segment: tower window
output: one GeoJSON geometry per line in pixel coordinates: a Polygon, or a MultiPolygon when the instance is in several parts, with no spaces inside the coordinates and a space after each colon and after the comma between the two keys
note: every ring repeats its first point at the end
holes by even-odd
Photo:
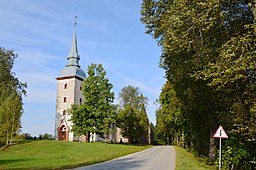
{"type": "Polygon", "coordinates": [[[67,83],[64,85],[64,89],[67,89],[67,83]]]}
{"type": "Polygon", "coordinates": [[[81,105],[82,103],[82,99],[80,97],[79,102],[81,105]]]}
{"type": "Polygon", "coordinates": [[[82,86],[80,86],[80,90],[82,90],[82,86]]]}
{"type": "Polygon", "coordinates": [[[65,117],[66,113],[66,110],[63,110],[63,114],[65,117]]]}
{"type": "Polygon", "coordinates": [[[68,102],[67,101],[67,97],[64,97],[64,103],[68,102]]]}

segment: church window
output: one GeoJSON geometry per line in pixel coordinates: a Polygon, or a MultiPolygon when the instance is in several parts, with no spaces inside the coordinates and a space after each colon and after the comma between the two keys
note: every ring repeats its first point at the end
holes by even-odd
{"type": "Polygon", "coordinates": [[[79,101],[81,105],[82,103],[82,99],[80,97],[79,101]]]}
{"type": "Polygon", "coordinates": [[[64,89],[67,89],[67,83],[64,85],[64,89]]]}
{"type": "Polygon", "coordinates": [[[63,110],[63,114],[65,117],[66,113],[66,110],[63,110]]]}
{"type": "Polygon", "coordinates": [[[67,97],[64,97],[64,103],[68,102],[67,101],[67,97]]]}

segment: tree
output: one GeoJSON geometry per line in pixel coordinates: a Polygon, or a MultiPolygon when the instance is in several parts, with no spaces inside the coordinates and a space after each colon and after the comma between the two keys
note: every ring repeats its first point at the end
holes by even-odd
{"type": "Polygon", "coordinates": [[[250,148],[255,145],[255,131],[246,128],[255,129],[254,121],[255,119],[254,104],[255,96],[255,30],[255,2],[246,0],[236,1],[223,1],[211,0],[207,1],[199,0],[175,0],[171,1],[159,0],[144,0],[142,4],[141,17],[141,21],[146,25],[146,32],[154,37],[162,48],[162,54],[160,58],[160,65],[165,71],[167,80],[172,84],[177,97],[181,104],[180,107],[181,115],[187,121],[182,125],[185,135],[185,145],[194,149],[198,155],[209,156],[213,161],[216,157],[216,145],[215,141],[212,137],[215,129],[218,124],[225,124],[225,128],[236,136],[232,141],[237,140],[244,144],[246,149],[250,154],[240,160],[243,164],[235,165],[238,169],[251,167],[255,166],[254,162],[255,158],[252,153],[256,151],[250,148]],[[244,131],[246,135],[241,135],[244,131]]]}
{"type": "Polygon", "coordinates": [[[128,106],[132,106],[136,109],[141,109],[142,104],[146,105],[148,100],[146,97],[144,97],[142,93],[141,94],[138,87],[134,87],[130,85],[129,86],[122,88],[121,92],[119,93],[120,105],[122,107],[128,106]]]}
{"type": "Polygon", "coordinates": [[[147,103],[147,98],[143,96],[143,94],[139,92],[139,87],[127,86],[122,89],[119,95],[120,101],[120,107],[118,113],[119,122],[118,123],[118,127],[120,127],[122,131],[122,135],[127,138],[128,136],[129,142],[133,143],[134,142],[139,142],[144,143],[148,142],[148,133],[149,123],[145,107],[147,103]]]}
{"type": "Polygon", "coordinates": [[[46,133],[44,134],[39,134],[39,135],[38,139],[41,140],[52,140],[53,138],[54,137],[50,134],[46,133]]]}
{"type": "Polygon", "coordinates": [[[26,83],[21,83],[12,71],[13,66],[15,58],[18,56],[13,53],[13,51],[9,51],[2,48],[0,48],[0,73],[1,71],[0,78],[0,133],[0,145],[4,145],[4,143],[7,145],[12,143],[13,138],[14,136],[20,128],[21,127],[20,123],[20,119],[23,111],[22,108],[22,95],[25,94],[26,83]]]}
{"type": "Polygon", "coordinates": [[[153,144],[154,145],[158,144],[158,141],[156,135],[156,130],[155,126],[151,121],[150,126],[150,143],[148,144],[153,144]]]}
{"type": "Polygon", "coordinates": [[[111,125],[116,123],[115,108],[113,104],[114,98],[114,93],[110,91],[112,90],[113,86],[106,77],[106,72],[101,64],[91,64],[88,68],[88,76],[83,80],[82,89],[83,94],[85,99],[81,105],[73,105],[71,109],[71,120],[73,124],[72,130],[76,133],[80,135],[90,133],[90,132],[100,134],[106,134],[112,131],[111,125]]]}
{"type": "Polygon", "coordinates": [[[182,145],[183,141],[184,143],[182,135],[184,133],[184,129],[182,125],[186,123],[185,119],[181,113],[180,108],[181,108],[181,104],[176,96],[175,92],[172,85],[171,85],[169,81],[166,81],[161,93],[159,99],[160,108],[156,111],[156,121],[157,119],[156,125],[156,129],[158,138],[162,141],[167,144],[171,144],[172,143],[178,145],[182,145]]]}
{"type": "Polygon", "coordinates": [[[255,61],[256,57],[256,49],[255,44],[256,35],[253,27],[256,27],[252,24],[245,25],[246,31],[242,34],[232,38],[226,42],[220,50],[220,57],[206,69],[200,73],[201,78],[208,79],[210,80],[208,85],[216,89],[216,91],[220,92],[225,95],[225,99],[221,101],[228,106],[228,119],[226,119],[226,124],[228,124],[230,128],[230,134],[231,138],[227,140],[227,146],[229,154],[229,159],[225,160],[228,164],[226,166],[231,163],[235,167],[239,169],[243,168],[248,169],[252,166],[256,166],[256,164],[252,163],[256,158],[254,155],[256,144],[256,127],[255,123],[256,117],[255,111],[256,101],[256,80],[255,75],[256,69],[256,65],[255,61]],[[240,156],[233,156],[238,154],[240,156]]]}

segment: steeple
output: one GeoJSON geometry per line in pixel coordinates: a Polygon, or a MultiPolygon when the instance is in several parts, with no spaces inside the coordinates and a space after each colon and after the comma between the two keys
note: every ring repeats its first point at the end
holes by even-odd
{"type": "Polygon", "coordinates": [[[68,63],[64,69],[62,70],[57,78],[58,79],[68,78],[73,77],[78,77],[82,79],[86,78],[85,77],[85,73],[80,67],[79,63],[80,57],[78,53],[77,43],[76,30],[76,24],[77,26],[76,19],[78,17],[75,17],[74,27],[74,31],[73,35],[71,48],[67,58],[68,62],[68,63]]]}
{"type": "Polygon", "coordinates": [[[75,16],[74,29],[73,37],[72,40],[72,44],[69,55],[68,56],[68,62],[67,66],[76,66],[80,68],[79,63],[80,57],[78,53],[77,45],[76,30],[76,23],[77,25],[76,20],[77,16],[75,16]]]}

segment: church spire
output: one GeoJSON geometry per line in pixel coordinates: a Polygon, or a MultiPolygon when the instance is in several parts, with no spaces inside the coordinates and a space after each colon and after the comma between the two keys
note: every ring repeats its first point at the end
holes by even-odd
{"type": "Polygon", "coordinates": [[[73,35],[71,48],[67,58],[68,62],[68,63],[63,70],[62,70],[57,78],[57,80],[60,79],[73,77],[79,77],[80,79],[84,79],[86,75],[85,74],[85,73],[80,67],[79,63],[80,57],[78,53],[77,45],[76,30],[76,24],[77,26],[76,18],[78,17],[75,17],[74,27],[74,31],[73,35]]]}
{"type": "Polygon", "coordinates": [[[74,31],[73,35],[71,48],[70,52],[68,56],[68,62],[67,66],[76,66],[80,68],[79,63],[80,57],[78,53],[77,43],[76,32],[76,27],[77,23],[76,20],[77,16],[75,16],[74,27],[74,31]]]}

